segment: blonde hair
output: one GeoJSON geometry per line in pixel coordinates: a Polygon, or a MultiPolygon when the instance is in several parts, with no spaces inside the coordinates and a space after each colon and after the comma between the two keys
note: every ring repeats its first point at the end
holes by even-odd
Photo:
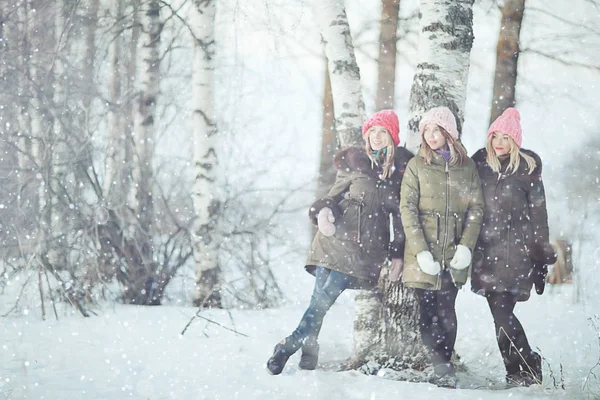
{"type": "MultiPolygon", "coordinates": [[[[448,133],[445,129],[438,125],[440,131],[444,137],[449,148],[450,152],[450,156],[449,165],[454,166],[461,165],[465,163],[468,157],[467,153],[464,147],[452,136],[448,133]]],[[[434,152],[431,148],[427,143],[423,134],[422,136],[422,140],[420,156],[425,160],[426,164],[431,164],[434,152]]]]}
{"type": "MultiPolygon", "coordinates": [[[[529,170],[528,174],[532,173],[536,167],[536,162],[534,158],[521,151],[514,140],[509,137],[510,150],[508,154],[510,158],[506,171],[507,174],[514,174],[518,169],[520,164],[521,156],[526,162],[529,170]]],[[[487,151],[486,160],[487,163],[494,172],[500,173],[501,166],[500,161],[492,145],[492,139],[496,132],[489,135],[485,146],[487,151]]]]}
{"type": "MultiPolygon", "coordinates": [[[[383,165],[383,171],[380,177],[381,179],[385,179],[391,176],[392,172],[392,168],[394,164],[395,152],[395,146],[392,138],[390,133],[386,128],[386,133],[387,131],[385,150],[386,148],[386,156],[383,165]]],[[[375,126],[373,126],[367,130],[366,135],[366,139],[365,150],[370,160],[371,160],[372,166],[379,162],[373,155],[374,150],[371,147],[369,138],[374,130],[375,126]]]]}

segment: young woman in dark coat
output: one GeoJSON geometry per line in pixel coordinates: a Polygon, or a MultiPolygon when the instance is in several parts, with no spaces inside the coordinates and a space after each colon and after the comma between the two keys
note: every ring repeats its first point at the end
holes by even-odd
{"type": "Polygon", "coordinates": [[[397,277],[403,266],[404,237],[399,210],[400,187],[405,168],[413,153],[399,146],[399,123],[397,115],[391,110],[382,110],[375,114],[364,123],[362,131],[365,142],[365,147],[350,147],[340,150],[333,159],[338,170],[336,181],[326,197],[316,201],[309,210],[309,217],[318,228],[308,255],[305,269],[316,277],[314,289],[309,305],[295,330],[275,346],[273,354],[267,363],[267,369],[273,376],[281,373],[290,356],[301,348],[302,354],[299,365],[301,369],[313,370],[317,366],[319,346],[317,340],[325,315],[341,293],[347,289],[367,289],[375,286],[379,278],[380,270],[386,259],[391,260],[391,273],[397,277]],[[394,238],[390,241],[390,215],[393,220],[394,238]]]}
{"type": "Polygon", "coordinates": [[[522,326],[514,313],[516,302],[528,300],[534,282],[538,293],[542,293],[547,265],[556,262],[556,255],[549,241],[549,233],[545,194],[542,179],[542,164],[538,154],[521,148],[522,132],[519,113],[515,108],[509,108],[493,122],[488,131],[486,146],[473,155],[481,180],[485,207],[482,226],[474,254],[471,280],[473,292],[486,297],[494,319],[497,340],[507,372],[506,379],[509,384],[527,386],[542,382],[541,356],[532,350],[522,326]]]}

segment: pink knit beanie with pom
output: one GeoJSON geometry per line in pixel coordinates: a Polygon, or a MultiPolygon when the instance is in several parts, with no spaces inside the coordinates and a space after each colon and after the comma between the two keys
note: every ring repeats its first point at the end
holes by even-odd
{"type": "Polygon", "coordinates": [[[436,124],[442,128],[455,139],[458,140],[459,137],[456,120],[454,115],[450,109],[446,107],[435,107],[427,111],[423,116],[419,124],[419,130],[422,136],[424,133],[424,129],[427,124],[436,124]]]}
{"type": "Polygon", "coordinates": [[[400,130],[399,125],[399,120],[396,114],[393,110],[381,110],[369,118],[364,124],[362,128],[362,134],[364,139],[366,140],[365,136],[367,132],[371,127],[376,126],[382,126],[387,129],[391,136],[395,146],[398,146],[400,142],[399,133],[400,130]]]}
{"type": "Polygon", "coordinates": [[[520,115],[517,109],[513,108],[508,108],[490,125],[487,136],[488,137],[494,133],[499,132],[507,135],[513,139],[519,148],[521,148],[522,142],[522,129],[520,123],[520,115]]]}

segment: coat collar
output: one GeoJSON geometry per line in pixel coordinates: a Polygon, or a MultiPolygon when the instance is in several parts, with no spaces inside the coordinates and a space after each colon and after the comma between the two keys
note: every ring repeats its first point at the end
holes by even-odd
{"type": "MultiPolygon", "coordinates": [[[[381,171],[381,167],[373,163],[366,153],[364,149],[359,147],[347,147],[339,151],[334,158],[334,164],[338,170],[346,172],[358,172],[363,173],[373,178],[378,179],[381,171]]],[[[395,148],[394,167],[391,177],[392,180],[400,180],[404,172],[407,162],[412,157],[412,153],[402,147],[395,148]]]]}

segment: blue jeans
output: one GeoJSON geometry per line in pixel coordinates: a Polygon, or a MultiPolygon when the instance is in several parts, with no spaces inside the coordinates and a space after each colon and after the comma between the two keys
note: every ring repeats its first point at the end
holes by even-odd
{"type": "Polygon", "coordinates": [[[356,279],[356,278],[346,274],[328,269],[317,265],[316,272],[316,278],[314,290],[311,299],[310,303],[298,326],[292,335],[295,342],[307,341],[316,341],[320,331],[324,317],[341,293],[351,285],[356,279]]]}

